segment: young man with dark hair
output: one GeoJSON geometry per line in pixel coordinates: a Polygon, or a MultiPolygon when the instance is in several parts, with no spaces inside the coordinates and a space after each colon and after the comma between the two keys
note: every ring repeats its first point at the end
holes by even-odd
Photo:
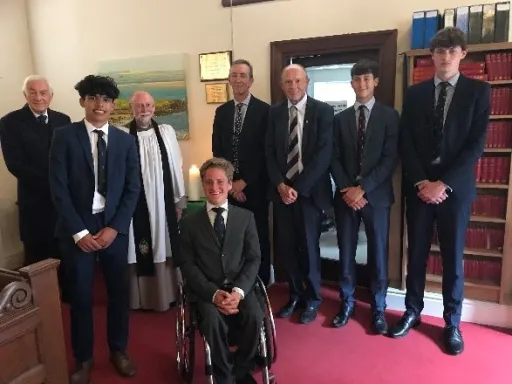
{"type": "Polygon", "coordinates": [[[408,245],[408,258],[405,301],[406,311],[401,319],[390,332],[391,337],[400,337],[406,335],[410,329],[420,323],[420,315],[424,305],[423,300],[427,260],[430,251],[434,222],[437,226],[443,266],[443,279],[442,288],[444,309],[443,316],[446,324],[443,335],[444,345],[449,354],[457,355],[463,352],[464,346],[460,325],[464,285],[463,254],[471,204],[476,197],[475,176],[475,165],[483,153],[490,110],[490,85],[464,76],[459,71],[459,64],[467,53],[466,39],[462,31],[454,26],[439,31],[432,40],[430,49],[436,72],[434,78],[409,87],[405,97],[401,120],[401,153],[405,172],[404,189],[406,201],[406,214],[408,245]]]}
{"type": "Polygon", "coordinates": [[[128,231],[140,190],[139,162],[134,137],[109,124],[108,120],[120,91],[112,78],[89,75],[75,86],[80,96],[79,102],[85,111],[85,120],[62,127],[55,131],[50,154],[50,189],[57,213],[56,235],[60,240],[65,269],[69,275],[71,320],[71,337],[76,366],[70,380],[71,384],[89,383],[93,361],[93,287],[96,255],[99,259],[108,292],[107,333],[111,361],[121,376],[130,377],[135,375],[135,369],[126,352],[128,337],[129,292],[127,255],[128,251],[128,231]]]}
{"type": "Polygon", "coordinates": [[[199,328],[211,347],[214,379],[216,384],[256,384],[251,372],[258,346],[260,326],[264,316],[254,291],[261,258],[260,249],[254,216],[251,212],[228,203],[228,196],[233,184],[234,168],[230,162],[221,158],[213,158],[206,161],[200,168],[201,179],[207,202],[204,208],[185,217],[181,224],[181,242],[182,250],[175,261],[187,283],[188,298],[195,303],[199,312],[199,328]],[[239,331],[237,341],[238,348],[233,359],[228,343],[228,329],[235,326],[239,331]]]}
{"type": "Polygon", "coordinates": [[[340,310],[333,320],[333,326],[337,328],[346,325],[355,310],[355,261],[358,235],[361,219],[364,223],[368,244],[368,265],[370,269],[373,313],[372,324],[374,331],[379,334],[387,333],[387,325],[384,313],[386,306],[386,294],[388,286],[388,248],[390,213],[390,208],[394,201],[392,178],[398,159],[398,129],[399,117],[397,111],[376,101],[373,93],[379,82],[378,64],[368,60],[360,60],[351,70],[351,84],[356,94],[356,102],[353,106],[336,115],[334,119],[334,147],[331,171],[336,187],[334,203],[340,261],[340,298],[342,302],[340,310]]]}

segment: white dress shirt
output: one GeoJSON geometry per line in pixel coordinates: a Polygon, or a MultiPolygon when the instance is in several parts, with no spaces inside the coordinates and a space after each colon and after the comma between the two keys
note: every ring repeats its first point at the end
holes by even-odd
{"type": "MultiPolygon", "coordinates": [[[[214,208],[221,207],[219,208],[224,208],[224,210],[221,214],[224,220],[225,225],[227,225],[228,213],[229,205],[227,200],[223,204],[219,205],[214,205],[209,202],[206,203],[206,208],[209,219],[212,226],[214,225],[214,223],[217,213],[212,209],[214,208]]],[[[238,287],[234,287],[233,290],[239,293],[242,299],[243,299],[245,294],[243,290],[242,289],[238,287]]],[[[212,300],[213,303],[215,301],[215,297],[218,291],[218,289],[214,294],[212,300]]]]}
{"type": "Polygon", "coordinates": [[[290,125],[292,117],[291,116],[291,110],[292,106],[295,106],[297,110],[297,130],[299,151],[298,168],[299,173],[303,171],[302,152],[302,146],[303,132],[305,121],[304,122],[306,109],[307,99],[307,94],[305,94],[303,98],[298,102],[294,105],[289,99],[288,102],[289,120],[288,126],[290,125]]]}
{"type": "Polygon", "coordinates": [[[40,113],[34,112],[31,108],[31,110],[33,114],[36,119],[40,116],[42,115],[46,117],[45,123],[48,123],[48,112],[46,109],[44,112],[40,113]]]}
{"type": "MultiPolygon", "coordinates": [[[[94,130],[100,130],[104,132],[103,137],[108,147],[108,128],[109,126],[108,121],[106,124],[99,128],[94,127],[91,123],[84,119],[85,124],[89,138],[91,146],[91,153],[93,161],[94,173],[95,188],[92,205],[91,209],[93,214],[96,214],[104,211],[106,199],[98,191],[98,183],[97,179],[98,171],[98,161],[97,144],[99,136],[94,130]]],[[[88,229],[85,229],[72,236],[75,242],[75,243],[89,233],[88,229]]]]}

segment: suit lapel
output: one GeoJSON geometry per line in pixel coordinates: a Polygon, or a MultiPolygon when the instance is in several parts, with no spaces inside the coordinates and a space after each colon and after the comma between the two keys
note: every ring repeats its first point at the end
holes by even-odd
{"type": "Polygon", "coordinates": [[[233,239],[233,237],[232,232],[236,231],[238,219],[238,212],[237,210],[234,206],[230,205],[228,207],[228,216],[226,226],[226,231],[224,239],[223,248],[223,250],[228,249],[234,249],[235,247],[230,248],[230,244],[233,239]]]}
{"type": "Polygon", "coordinates": [[[353,106],[349,108],[349,112],[351,112],[346,114],[348,120],[348,128],[349,126],[348,132],[351,139],[350,142],[352,143],[353,147],[357,154],[357,134],[356,115],[355,110],[353,106]]]}
{"type": "Polygon", "coordinates": [[[276,144],[277,148],[281,147],[284,151],[285,157],[286,157],[288,153],[289,129],[289,120],[288,105],[286,99],[282,105],[280,109],[280,116],[278,120],[279,124],[278,131],[278,135],[276,139],[278,141],[276,144]]]}
{"type": "Polygon", "coordinates": [[[466,94],[466,84],[467,86],[466,78],[462,75],[460,75],[454,91],[454,93],[448,109],[444,126],[449,127],[453,120],[456,115],[456,111],[460,110],[461,103],[464,99],[464,95],[466,94]]]}
{"type": "Polygon", "coordinates": [[[369,118],[366,129],[365,136],[365,155],[366,153],[366,148],[367,148],[366,144],[370,142],[370,139],[374,130],[374,127],[379,120],[380,114],[380,110],[379,106],[377,102],[376,101],[370,113],[369,118]]]}
{"type": "Polygon", "coordinates": [[[433,125],[434,124],[435,112],[435,86],[433,78],[430,82],[426,83],[426,89],[424,93],[425,99],[424,103],[427,109],[427,121],[429,125],[433,125]]]}
{"type": "MultiPolygon", "coordinates": [[[[227,124],[227,130],[226,141],[228,144],[228,148],[231,148],[231,146],[233,139],[234,124],[236,116],[235,115],[235,109],[234,102],[232,99],[228,105],[227,112],[226,110],[227,116],[227,122],[229,122],[229,124],[227,124]]],[[[243,133],[243,128],[242,131],[243,133]]]]}
{"type": "Polygon", "coordinates": [[[213,227],[212,223],[210,221],[205,203],[204,209],[203,207],[202,213],[199,217],[198,229],[203,231],[210,236],[212,241],[220,248],[221,246],[215,233],[213,227]]]}
{"type": "Polygon", "coordinates": [[[77,132],[78,139],[81,145],[88,164],[89,164],[90,169],[94,176],[94,170],[93,161],[92,157],[91,144],[85,123],[82,121],[78,127],[77,132]]]}
{"type": "Polygon", "coordinates": [[[308,143],[310,142],[309,137],[312,133],[310,128],[309,130],[309,126],[313,120],[315,109],[315,105],[312,99],[309,96],[307,99],[305,112],[303,124],[302,135],[302,153],[305,153],[308,143]]]}
{"type": "MultiPolygon", "coordinates": [[[[38,123],[32,111],[27,104],[23,109],[24,110],[23,121],[29,129],[33,131],[33,132],[42,139],[48,138],[47,137],[44,126],[40,126],[43,124],[38,123]]],[[[50,112],[48,109],[48,124],[45,128],[49,128],[50,116],[50,112]]]]}
{"type": "Polygon", "coordinates": [[[110,125],[109,125],[108,129],[107,146],[107,191],[110,190],[108,183],[113,180],[112,174],[116,172],[116,166],[115,162],[118,145],[119,140],[117,140],[117,136],[118,132],[117,129],[110,125]]]}

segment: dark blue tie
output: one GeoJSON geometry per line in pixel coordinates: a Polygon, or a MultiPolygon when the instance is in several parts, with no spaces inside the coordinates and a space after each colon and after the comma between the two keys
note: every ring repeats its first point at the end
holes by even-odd
{"type": "Polygon", "coordinates": [[[216,216],[214,222],[214,230],[217,237],[221,246],[223,243],[224,237],[226,230],[226,228],[224,220],[222,213],[223,213],[225,209],[221,207],[216,207],[211,209],[215,212],[216,212],[216,216]]]}
{"type": "Polygon", "coordinates": [[[37,122],[41,124],[45,124],[47,123],[47,119],[46,115],[40,115],[36,117],[37,122]]]}
{"type": "Polygon", "coordinates": [[[97,177],[98,185],[97,190],[102,196],[106,197],[107,184],[106,175],[106,169],[107,161],[106,163],[107,153],[107,147],[106,142],[103,137],[105,133],[101,130],[97,129],[93,131],[98,134],[97,149],[97,158],[98,162],[97,177]]]}

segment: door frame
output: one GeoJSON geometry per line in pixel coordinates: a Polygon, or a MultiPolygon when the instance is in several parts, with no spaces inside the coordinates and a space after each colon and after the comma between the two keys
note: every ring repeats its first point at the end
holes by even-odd
{"type": "MultiPolygon", "coordinates": [[[[397,72],[397,43],[398,29],[393,29],[322,37],[306,38],[271,42],[270,72],[271,102],[274,104],[284,100],[285,96],[280,86],[280,79],[282,70],[288,63],[289,57],[299,57],[303,56],[374,50],[378,51],[379,76],[380,80],[376,95],[379,102],[394,108],[395,104],[395,83],[397,72]]],[[[395,226],[401,227],[401,177],[395,177],[401,173],[398,166],[394,178],[395,203],[392,209],[390,221],[388,272],[391,286],[399,287],[402,281],[401,268],[403,247],[402,240],[402,232],[393,228],[395,226]]],[[[273,251],[273,262],[276,281],[286,281],[286,267],[283,260],[273,251]]]]}
{"type": "Polygon", "coordinates": [[[280,86],[280,78],[283,67],[287,65],[287,58],[309,55],[334,54],[338,53],[359,51],[378,50],[379,54],[380,79],[379,88],[379,101],[390,106],[394,106],[395,100],[395,86],[397,51],[397,29],[387,30],[339,35],[324,37],[307,38],[272,42],[270,43],[271,57],[270,62],[271,72],[270,76],[271,86],[271,98],[272,104],[282,101],[285,97],[280,86]]]}

